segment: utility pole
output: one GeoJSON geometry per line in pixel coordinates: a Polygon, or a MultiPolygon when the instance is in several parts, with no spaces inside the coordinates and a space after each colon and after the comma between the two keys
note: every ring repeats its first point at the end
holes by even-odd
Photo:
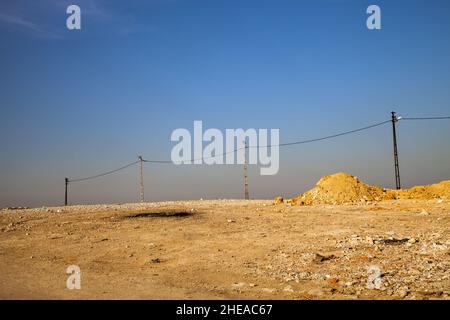
{"type": "Polygon", "coordinates": [[[396,188],[397,190],[401,189],[400,176],[399,167],[398,154],[397,143],[396,132],[396,128],[395,123],[400,119],[396,116],[396,112],[391,112],[392,116],[393,140],[394,156],[394,158],[395,176],[396,182],[396,188]]]}
{"type": "Polygon", "coordinates": [[[138,158],[140,162],[140,201],[143,202],[144,202],[144,185],[143,168],[143,160],[142,156],[138,156],[138,158]]]}
{"type": "Polygon", "coordinates": [[[64,205],[67,206],[68,204],[68,186],[69,180],[66,176],[65,181],[65,198],[64,205]]]}
{"type": "Polygon", "coordinates": [[[246,139],[244,142],[245,151],[244,156],[244,186],[245,200],[249,200],[248,180],[248,168],[247,153],[248,147],[246,139]]]}

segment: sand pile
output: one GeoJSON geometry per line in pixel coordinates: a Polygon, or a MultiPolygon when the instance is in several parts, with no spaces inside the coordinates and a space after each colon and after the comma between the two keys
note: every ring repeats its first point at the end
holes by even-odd
{"type": "Polygon", "coordinates": [[[372,186],[364,183],[356,177],[346,173],[338,173],[328,176],[322,177],[313,189],[288,201],[295,205],[335,204],[348,204],[363,203],[369,201],[376,201],[398,199],[450,199],[450,181],[444,181],[437,184],[426,186],[417,186],[409,189],[397,190],[386,189],[376,186],[372,186]]]}
{"type": "Polygon", "coordinates": [[[296,205],[330,204],[342,204],[357,203],[369,201],[376,201],[388,199],[394,199],[395,196],[387,190],[380,187],[367,185],[356,177],[345,173],[337,173],[332,175],[322,177],[313,189],[292,199],[291,202],[296,205]]]}
{"type": "Polygon", "coordinates": [[[420,186],[416,186],[409,189],[400,190],[396,191],[397,197],[401,199],[441,199],[450,200],[450,180],[442,181],[442,182],[430,185],[420,186]]]}

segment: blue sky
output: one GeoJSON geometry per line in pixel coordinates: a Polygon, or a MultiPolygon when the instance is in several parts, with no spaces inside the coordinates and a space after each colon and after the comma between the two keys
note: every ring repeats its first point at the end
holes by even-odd
{"type": "MultiPolygon", "coordinates": [[[[15,0],[0,3],[0,175],[0,206],[60,204],[63,199],[63,177],[80,177],[115,168],[132,161],[140,154],[148,158],[169,159],[172,146],[170,135],[175,128],[192,128],[194,120],[202,120],[206,128],[279,128],[281,142],[318,137],[356,128],[388,119],[392,110],[405,117],[450,115],[450,3],[444,0],[424,1],[351,1],[347,0],[297,1],[189,1],[165,0],[145,1],[93,0],[65,1],[49,0],[31,1],[15,0]],[[68,4],[79,4],[82,12],[82,30],[68,31],[65,24],[68,4]],[[366,27],[366,7],[371,4],[380,5],[382,14],[382,30],[369,31],[366,27]]],[[[280,151],[280,172],[275,176],[259,176],[257,166],[250,169],[250,193],[255,199],[282,195],[289,197],[307,190],[323,175],[345,170],[368,182],[389,187],[394,187],[391,128],[387,125],[363,133],[309,145],[287,147],[280,151]]],[[[145,168],[146,200],[155,200],[242,197],[242,166],[180,166],[147,164],[145,168]]],[[[450,179],[450,121],[400,122],[398,132],[401,174],[404,187],[450,179]]],[[[138,200],[138,167],[133,167],[111,176],[70,186],[70,203],[129,202],[138,200]]]]}

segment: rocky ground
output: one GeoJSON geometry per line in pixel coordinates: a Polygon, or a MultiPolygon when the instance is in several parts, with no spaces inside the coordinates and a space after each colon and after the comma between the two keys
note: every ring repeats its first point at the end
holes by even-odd
{"type": "Polygon", "coordinates": [[[450,299],[450,200],[394,200],[347,205],[294,206],[290,204],[273,205],[272,201],[212,200],[116,205],[82,206],[31,209],[13,208],[0,211],[0,298],[65,299],[121,298],[142,299],[361,299],[450,299]],[[66,289],[66,270],[69,265],[78,265],[81,270],[81,290],[66,289]]]}

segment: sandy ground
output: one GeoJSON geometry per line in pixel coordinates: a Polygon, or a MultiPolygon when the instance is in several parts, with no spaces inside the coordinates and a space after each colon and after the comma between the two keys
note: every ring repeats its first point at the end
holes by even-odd
{"type": "Polygon", "coordinates": [[[297,299],[450,299],[450,201],[424,200],[399,200],[348,206],[328,205],[302,207],[285,204],[274,206],[271,201],[214,200],[115,205],[81,206],[0,211],[0,298],[5,299],[297,299]],[[66,289],[66,267],[77,264],[81,270],[81,290],[66,289]],[[368,281],[370,274],[377,274],[378,269],[381,275],[378,280],[368,281]]]}

